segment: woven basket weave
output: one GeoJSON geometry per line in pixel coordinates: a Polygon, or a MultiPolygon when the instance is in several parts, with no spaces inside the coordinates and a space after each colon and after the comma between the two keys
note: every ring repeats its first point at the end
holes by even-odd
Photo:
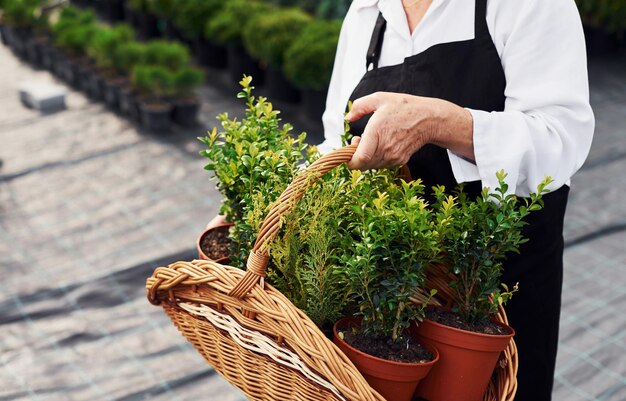
{"type": "MultiPolygon", "coordinates": [[[[264,283],[265,269],[269,259],[263,248],[280,230],[280,219],[288,210],[295,200],[300,199],[312,181],[310,176],[320,177],[335,167],[350,160],[356,147],[348,146],[325,155],[310,166],[306,172],[297,177],[281,196],[264,221],[253,249],[248,260],[246,272],[210,261],[177,262],[166,267],[158,267],[147,281],[148,298],[154,305],[161,305],[182,334],[189,340],[215,370],[254,401],[290,401],[316,400],[384,401],[382,397],[372,389],[350,361],[317,327],[308,317],[272,286],[264,283]]],[[[512,340],[509,346],[503,353],[483,401],[512,401],[516,392],[517,352],[512,340]]],[[[447,270],[434,266],[428,271],[428,285],[438,290],[444,301],[452,299],[447,270]]],[[[506,316],[502,308],[497,319],[506,323],[506,316]]]]}

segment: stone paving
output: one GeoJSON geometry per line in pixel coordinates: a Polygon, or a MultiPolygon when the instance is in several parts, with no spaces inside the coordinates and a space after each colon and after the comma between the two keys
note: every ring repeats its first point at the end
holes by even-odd
{"type": "MultiPolygon", "coordinates": [[[[152,135],[70,89],[67,110],[45,116],[21,106],[16,91],[22,82],[34,80],[55,81],[46,71],[37,71],[17,60],[7,48],[0,45],[0,158],[4,161],[0,174],[0,400],[244,400],[243,396],[212,371],[178,333],[159,308],[151,306],[145,299],[144,282],[155,266],[194,257],[193,243],[205,223],[218,209],[219,196],[205,173],[196,138],[215,122],[214,115],[224,111],[240,116],[241,108],[232,91],[227,91],[223,74],[212,72],[210,78],[219,84],[203,88],[202,128],[177,130],[165,136],[152,135]]],[[[591,61],[592,100],[598,121],[595,141],[588,162],[573,180],[565,232],[567,245],[561,340],[554,394],[555,401],[626,401],[626,313],[626,251],[626,205],[620,196],[626,189],[626,58],[591,61]]],[[[303,120],[292,107],[279,104],[289,122],[295,120],[297,127],[319,133],[319,123],[303,120]]]]}

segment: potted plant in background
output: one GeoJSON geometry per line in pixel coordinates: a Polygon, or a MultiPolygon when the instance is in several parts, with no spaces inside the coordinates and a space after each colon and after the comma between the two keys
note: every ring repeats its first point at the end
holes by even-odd
{"type": "Polygon", "coordinates": [[[55,61],[58,65],[60,75],[68,82],[72,85],[81,89],[86,90],[91,97],[97,99],[101,99],[101,94],[99,85],[93,85],[95,81],[92,62],[86,56],[86,51],[95,32],[103,28],[97,26],[95,22],[95,16],[92,12],[67,9],[63,9],[60,19],[53,28],[55,42],[61,50],[64,57],[57,57],[55,61]]]}
{"type": "Polygon", "coordinates": [[[160,36],[168,39],[181,41],[183,39],[182,34],[178,28],[174,25],[173,21],[176,15],[180,1],[170,0],[148,0],[148,8],[151,13],[157,17],[157,26],[160,36]]]}
{"type": "Polygon", "coordinates": [[[93,84],[99,86],[106,104],[115,109],[119,107],[120,87],[125,79],[117,74],[116,65],[116,52],[121,44],[126,43],[134,38],[134,32],[131,27],[125,24],[118,24],[114,28],[98,30],[94,35],[87,53],[95,61],[96,72],[93,84]]]}
{"type": "Polygon", "coordinates": [[[172,106],[166,99],[171,92],[173,81],[173,74],[168,68],[158,65],[136,65],[133,69],[132,80],[133,84],[139,92],[140,97],[138,103],[140,115],[140,119],[142,126],[152,131],[161,132],[169,130],[170,126],[170,117],[172,110],[172,106]]]}
{"type": "Polygon", "coordinates": [[[269,5],[258,0],[232,0],[225,3],[221,9],[210,19],[206,23],[204,35],[208,40],[212,40],[221,45],[226,47],[227,51],[227,64],[232,82],[238,86],[240,80],[243,75],[253,76],[257,85],[263,85],[264,81],[264,73],[259,67],[259,63],[249,55],[243,46],[243,31],[247,21],[258,15],[266,13],[272,8],[269,5]]]}
{"type": "Polygon", "coordinates": [[[114,68],[118,76],[122,77],[119,82],[119,90],[118,94],[119,106],[121,113],[130,117],[135,120],[139,121],[139,108],[136,97],[136,92],[131,83],[131,76],[134,66],[144,63],[146,45],[135,41],[121,43],[115,50],[112,60],[114,68]]]}
{"type": "MultiPolygon", "coordinates": [[[[292,128],[290,124],[281,124],[278,111],[263,97],[256,97],[252,95],[251,77],[244,77],[241,81],[242,91],[237,95],[246,101],[245,117],[241,119],[230,119],[227,113],[217,116],[223,130],[212,129],[206,137],[199,139],[208,147],[200,153],[211,161],[204,168],[212,173],[218,189],[223,195],[220,211],[233,226],[230,230],[230,253],[226,255],[208,255],[212,260],[220,256],[229,258],[229,265],[244,268],[250,250],[260,227],[260,222],[271,204],[282,193],[298,170],[298,164],[304,160],[308,147],[304,142],[306,134],[302,134],[295,138],[290,135],[292,128]]],[[[209,233],[203,233],[199,239],[199,247],[203,244],[203,238],[209,233]]]]}
{"type": "Polygon", "coordinates": [[[506,174],[501,171],[496,174],[500,186],[490,193],[486,187],[475,201],[461,191],[454,196],[446,194],[443,187],[435,188],[436,210],[446,215],[448,223],[441,237],[443,260],[439,267],[451,279],[450,286],[454,305],[452,309],[432,308],[427,311],[425,320],[416,328],[415,333],[426,344],[436,347],[440,353],[440,361],[430,374],[418,387],[417,394],[430,401],[445,401],[459,399],[470,401],[481,401],[500,354],[508,345],[514,334],[513,329],[492,319],[517,288],[510,289],[501,284],[502,263],[508,252],[517,252],[521,244],[526,242],[521,233],[525,218],[529,213],[542,207],[541,197],[546,191],[546,186],[552,181],[548,176],[537,188],[537,192],[522,200],[511,194],[507,194],[506,174]]]}
{"type": "Polygon", "coordinates": [[[284,69],[287,77],[291,83],[302,91],[302,101],[306,115],[313,120],[320,120],[325,107],[328,88],[332,72],[341,25],[341,21],[336,21],[315,20],[309,24],[293,42],[285,54],[284,69]]]}
{"type": "Polygon", "coordinates": [[[5,3],[2,16],[4,29],[3,36],[6,36],[9,45],[18,55],[23,57],[27,55],[26,53],[27,43],[30,39],[32,35],[34,27],[38,24],[39,15],[38,11],[42,0],[12,0],[5,3]]]}
{"type": "Polygon", "coordinates": [[[197,124],[197,117],[201,102],[195,91],[204,82],[204,73],[200,69],[189,67],[182,67],[174,72],[173,80],[172,95],[173,109],[172,120],[179,125],[186,127],[190,127],[197,124]]]}
{"type": "Polygon", "coordinates": [[[186,0],[178,6],[175,22],[182,31],[184,36],[190,43],[199,64],[214,68],[225,68],[227,59],[226,55],[226,51],[224,47],[215,43],[211,38],[206,38],[204,34],[206,23],[221,9],[225,2],[221,0],[186,0]]]}
{"type": "Polygon", "coordinates": [[[272,98],[292,102],[298,102],[300,97],[298,90],[285,78],[283,71],[285,52],[312,19],[309,15],[300,9],[293,8],[289,9],[277,9],[265,14],[256,15],[246,25],[243,38],[246,50],[255,58],[261,61],[262,65],[266,67],[266,80],[270,94],[272,98]]]}

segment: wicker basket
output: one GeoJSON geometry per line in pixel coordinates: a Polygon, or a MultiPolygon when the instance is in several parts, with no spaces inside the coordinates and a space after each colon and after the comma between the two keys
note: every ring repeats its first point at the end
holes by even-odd
{"type": "MultiPolygon", "coordinates": [[[[247,272],[210,261],[177,262],[166,267],[159,267],[147,281],[148,298],[154,305],[161,305],[172,321],[214,369],[253,400],[267,401],[284,400],[320,400],[383,401],[382,397],[372,389],[350,361],[317,327],[308,317],[272,286],[264,283],[265,269],[269,259],[262,249],[278,232],[280,219],[288,210],[294,199],[300,199],[312,181],[308,178],[312,174],[319,177],[352,157],[356,146],[348,146],[325,155],[314,163],[288,187],[265,219],[247,263],[247,272]]],[[[517,353],[513,340],[500,360],[484,398],[485,401],[512,401],[516,391],[517,353]]],[[[433,266],[428,275],[428,283],[438,290],[440,295],[452,294],[446,284],[449,280],[444,269],[433,266]]],[[[506,314],[501,310],[498,319],[506,323],[506,314]]]]}

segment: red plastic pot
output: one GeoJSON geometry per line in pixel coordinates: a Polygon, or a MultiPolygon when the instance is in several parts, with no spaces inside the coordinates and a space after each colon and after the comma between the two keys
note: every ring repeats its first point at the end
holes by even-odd
{"type": "Polygon", "coordinates": [[[386,360],[369,355],[350,346],[338,336],[338,332],[351,326],[360,325],[362,318],[344,318],[336,322],[333,329],[334,342],[354,364],[359,371],[370,385],[374,389],[388,401],[410,401],[420,381],[425,378],[440,358],[436,348],[429,345],[424,346],[435,356],[432,361],[425,363],[405,363],[386,360]]]}
{"type": "Polygon", "coordinates": [[[228,264],[229,260],[229,257],[223,257],[216,260],[209,258],[203,251],[201,245],[203,238],[211,232],[217,230],[227,228],[229,228],[234,225],[231,223],[225,223],[205,230],[201,233],[196,242],[199,259],[206,260],[210,260],[219,263],[224,264],[228,264]]]}
{"type": "Polygon", "coordinates": [[[515,333],[512,328],[498,322],[494,322],[505,329],[508,334],[502,335],[491,335],[472,332],[451,327],[426,319],[413,329],[415,334],[421,343],[435,348],[439,351],[440,361],[432,370],[429,376],[421,382],[416,391],[416,395],[430,401],[482,401],[491,376],[502,351],[506,349],[515,333]]]}

